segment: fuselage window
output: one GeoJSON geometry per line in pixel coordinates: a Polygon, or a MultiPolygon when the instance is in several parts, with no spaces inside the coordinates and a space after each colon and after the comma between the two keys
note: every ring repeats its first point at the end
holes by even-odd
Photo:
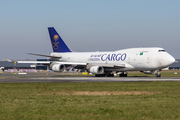
{"type": "Polygon", "coordinates": [[[160,50],[157,52],[166,52],[166,50],[160,50]]]}

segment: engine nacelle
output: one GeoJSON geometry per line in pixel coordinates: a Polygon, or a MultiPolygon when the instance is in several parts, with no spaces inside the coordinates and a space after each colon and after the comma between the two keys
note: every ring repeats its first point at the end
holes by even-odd
{"type": "Polygon", "coordinates": [[[104,68],[101,66],[92,66],[89,71],[91,72],[89,73],[96,74],[103,74],[104,72],[104,68]]]}
{"type": "Polygon", "coordinates": [[[156,73],[156,69],[155,71],[139,71],[144,73],[147,74],[155,74],[156,73]]]}
{"type": "Polygon", "coordinates": [[[52,70],[55,72],[63,72],[66,68],[66,66],[62,64],[55,64],[52,66],[52,70]]]}

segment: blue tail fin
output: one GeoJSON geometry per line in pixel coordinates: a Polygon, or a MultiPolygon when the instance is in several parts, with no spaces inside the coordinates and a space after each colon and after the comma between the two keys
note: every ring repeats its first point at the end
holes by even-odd
{"type": "Polygon", "coordinates": [[[55,27],[48,27],[48,29],[51,41],[54,53],[55,52],[72,52],[64,42],[60,36],[59,35],[54,28],[55,27]]]}

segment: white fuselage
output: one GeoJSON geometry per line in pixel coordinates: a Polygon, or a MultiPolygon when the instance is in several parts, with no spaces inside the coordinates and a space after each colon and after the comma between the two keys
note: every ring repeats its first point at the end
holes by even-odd
{"type": "Polygon", "coordinates": [[[114,71],[112,70],[121,71],[139,71],[154,70],[161,69],[165,68],[169,66],[175,62],[175,59],[168,53],[163,50],[165,49],[159,48],[133,48],[129,49],[125,49],[111,52],[75,52],[57,53],[55,52],[51,53],[51,56],[61,56],[62,58],[57,61],[64,62],[74,62],[79,63],[98,64],[108,64],[121,65],[125,65],[125,68],[113,68],[108,70],[110,71],[114,71]]]}

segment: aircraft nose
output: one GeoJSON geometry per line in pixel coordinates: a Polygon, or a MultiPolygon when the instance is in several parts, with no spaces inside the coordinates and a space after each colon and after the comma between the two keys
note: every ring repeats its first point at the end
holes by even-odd
{"type": "Polygon", "coordinates": [[[164,68],[167,67],[171,66],[175,61],[175,58],[169,54],[162,54],[164,55],[160,55],[159,58],[159,66],[164,67],[164,68]]]}
{"type": "Polygon", "coordinates": [[[165,64],[168,66],[172,65],[175,61],[175,58],[169,54],[166,58],[166,60],[165,64]]]}
{"type": "Polygon", "coordinates": [[[175,58],[171,56],[168,58],[169,65],[170,64],[171,65],[175,62],[175,58]]]}

